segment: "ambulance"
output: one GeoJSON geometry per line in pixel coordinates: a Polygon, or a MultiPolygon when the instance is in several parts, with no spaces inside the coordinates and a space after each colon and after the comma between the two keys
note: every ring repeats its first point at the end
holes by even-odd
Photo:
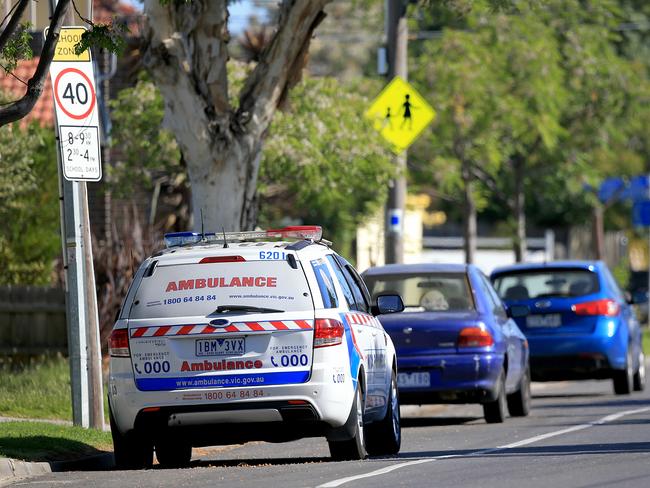
{"type": "Polygon", "coordinates": [[[305,437],[325,436],[333,459],[362,459],[369,455],[394,455],[400,450],[401,436],[395,348],[376,316],[404,310],[399,295],[385,294],[372,301],[360,276],[347,261],[331,249],[319,226],[294,226],[275,230],[214,234],[184,232],[165,235],[166,248],[146,259],[137,271],[110,335],[109,411],[116,463],[119,468],[138,469],[152,466],[154,452],[160,465],[175,467],[189,465],[194,447],[243,443],[249,441],[287,442],[305,437]]]}

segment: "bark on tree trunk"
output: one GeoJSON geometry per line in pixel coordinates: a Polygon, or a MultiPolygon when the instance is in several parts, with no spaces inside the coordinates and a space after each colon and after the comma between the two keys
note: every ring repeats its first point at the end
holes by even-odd
{"type": "Polygon", "coordinates": [[[524,164],[520,157],[516,157],[513,163],[515,185],[514,206],[514,213],[516,220],[516,233],[514,243],[514,250],[516,262],[525,262],[527,245],[526,238],[526,225],[525,204],[524,181],[524,164]]]}
{"type": "Polygon", "coordinates": [[[474,263],[475,259],[477,235],[477,213],[473,193],[473,188],[474,184],[472,176],[469,162],[463,161],[462,166],[462,176],[464,184],[464,220],[463,222],[465,261],[468,265],[474,263]]]}
{"type": "Polygon", "coordinates": [[[190,2],[162,2],[158,0],[145,0],[145,7],[148,23],[145,33],[146,45],[143,60],[166,101],[165,125],[174,133],[187,165],[192,194],[194,228],[201,228],[200,215],[202,211],[206,231],[232,231],[253,228],[257,215],[256,188],[263,141],[275,111],[286,97],[288,91],[300,78],[313,32],[324,16],[321,8],[332,0],[315,0],[305,1],[285,0],[279,5],[277,30],[247,79],[240,93],[238,107],[232,106],[228,93],[227,67],[229,34],[227,27],[228,12],[226,0],[194,0],[190,2]]]}

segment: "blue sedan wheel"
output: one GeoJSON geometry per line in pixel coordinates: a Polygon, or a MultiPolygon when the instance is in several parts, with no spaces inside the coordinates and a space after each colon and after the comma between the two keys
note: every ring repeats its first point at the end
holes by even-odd
{"type": "Polygon", "coordinates": [[[632,393],[634,376],[632,356],[628,346],[625,369],[623,370],[615,370],[613,378],[614,389],[615,393],[619,395],[628,394],[632,393]]]}
{"type": "Polygon", "coordinates": [[[646,377],[645,372],[646,374],[645,365],[645,356],[643,351],[641,350],[639,354],[639,365],[637,371],[634,376],[634,391],[642,391],[645,389],[646,377]]]}
{"type": "Polygon", "coordinates": [[[507,396],[508,410],[511,416],[526,416],[529,414],[531,401],[530,378],[530,371],[528,367],[521,379],[519,389],[511,394],[507,396]]]}
{"type": "Polygon", "coordinates": [[[502,370],[499,377],[497,398],[493,401],[483,404],[484,416],[487,423],[503,423],[507,414],[507,403],[505,381],[505,372],[502,370]]]}

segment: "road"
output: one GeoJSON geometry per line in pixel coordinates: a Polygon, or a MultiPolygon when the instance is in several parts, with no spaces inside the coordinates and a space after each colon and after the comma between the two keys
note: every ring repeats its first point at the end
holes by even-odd
{"type": "Polygon", "coordinates": [[[308,439],[285,444],[252,443],[242,446],[193,450],[192,468],[180,470],[151,469],[146,471],[78,472],[57,473],[15,482],[12,486],[38,488],[49,486],[77,488],[126,486],[151,487],[242,487],[261,486],[265,488],[316,487],[389,487],[412,486],[504,488],[599,487],[633,487],[650,486],[650,393],[646,392],[625,396],[613,396],[610,382],[592,382],[535,384],[533,388],[533,408],[528,418],[510,418],[502,425],[487,425],[481,417],[482,411],[478,406],[408,407],[404,416],[402,452],[397,458],[371,459],[361,462],[333,462],[329,459],[326,441],[319,439],[308,439]]]}

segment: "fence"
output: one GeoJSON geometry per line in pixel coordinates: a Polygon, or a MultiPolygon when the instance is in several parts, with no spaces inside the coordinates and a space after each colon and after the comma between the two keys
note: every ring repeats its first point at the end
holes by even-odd
{"type": "Polygon", "coordinates": [[[27,286],[0,286],[0,355],[32,355],[58,353],[67,354],[67,334],[65,312],[65,298],[63,289],[27,286]]]}

